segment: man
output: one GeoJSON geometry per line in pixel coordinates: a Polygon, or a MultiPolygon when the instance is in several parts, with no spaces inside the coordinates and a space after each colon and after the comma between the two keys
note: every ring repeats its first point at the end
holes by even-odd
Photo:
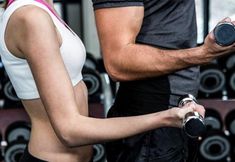
{"type": "MultiPolygon", "coordinates": [[[[197,47],[196,37],[197,37],[195,6],[194,0],[93,0],[97,27],[105,66],[110,76],[115,80],[120,82],[120,86],[113,106],[109,112],[108,117],[121,116],[128,116],[144,114],[161,111],[177,105],[178,100],[180,96],[190,93],[196,97],[199,85],[199,69],[198,65],[208,63],[219,56],[229,53],[235,50],[234,46],[225,47],[221,47],[215,43],[213,32],[206,37],[204,45],[197,47]]],[[[194,160],[188,158],[188,139],[182,130],[177,128],[161,128],[156,130],[129,138],[113,142],[107,144],[107,158],[109,162],[185,162],[187,159],[191,162],[194,160]]],[[[222,21],[232,21],[228,18],[222,21]]]]}

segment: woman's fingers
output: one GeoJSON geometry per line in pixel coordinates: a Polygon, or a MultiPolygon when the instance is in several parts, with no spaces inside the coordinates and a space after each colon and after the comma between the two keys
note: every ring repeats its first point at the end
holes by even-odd
{"type": "Polygon", "coordinates": [[[205,108],[201,105],[198,104],[194,102],[190,102],[188,103],[183,107],[181,108],[185,109],[185,115],[189,112],[197,111],[195,112],[197,112],[204,117],[205,115],[205,108]]]}

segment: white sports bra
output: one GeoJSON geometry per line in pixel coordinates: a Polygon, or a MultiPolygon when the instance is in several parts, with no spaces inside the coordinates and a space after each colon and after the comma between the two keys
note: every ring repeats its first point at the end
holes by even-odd
{"type": "Polygon", "coordinates": [[[36,1],[32,0],[17,0],[11,4],[3,13],[0,18],[0,53],[2,61],[8,75],[17,95],[21,99],[33,99],[40,98],[32,73],[28,64],[27,60],[19,58],[10,53],[6,46],[4,35],[5,35],[6,27],[10,17],[15,10],[23,6],[28,5],[34,5],[43,9],[50,15],[55,25],[61,36],[63,42],[60,48],[61,55],[63,59],[66,68],[70,77],[71,81],[74,87],[81,79],[82,81],[82,76],[81,71],[85,61],[86,53],[84,45],[80,39],[75,33],[70,30],[57,18],[46,5],[36,1]]]}

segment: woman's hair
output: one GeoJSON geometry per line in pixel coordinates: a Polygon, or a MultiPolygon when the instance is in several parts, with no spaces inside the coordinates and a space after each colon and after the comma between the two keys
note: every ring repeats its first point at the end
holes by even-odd
{"type": "Polygon", "coordinates": [[[8,2],[8,0],[3,0],[3,4],[0,6],[3,7],[5,9],[6,9],[8,2]]]}

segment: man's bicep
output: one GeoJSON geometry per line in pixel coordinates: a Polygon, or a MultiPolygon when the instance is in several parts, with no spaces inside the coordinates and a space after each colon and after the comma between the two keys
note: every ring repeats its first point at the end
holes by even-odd
{"type": "Polygon", "coordinates": [[[101,45],[102,47],[103,52],[104,52],[108,49],[117,50],[122,48],[126,45],[131,43],[135,43],[136,36],[137,36],[141,28],[144,14],[144,7],[142,6],[131,6],[127,7],[107,8],[105,8],[96,10],[95,12],[96,22],[97,27],[101,45]]]}

